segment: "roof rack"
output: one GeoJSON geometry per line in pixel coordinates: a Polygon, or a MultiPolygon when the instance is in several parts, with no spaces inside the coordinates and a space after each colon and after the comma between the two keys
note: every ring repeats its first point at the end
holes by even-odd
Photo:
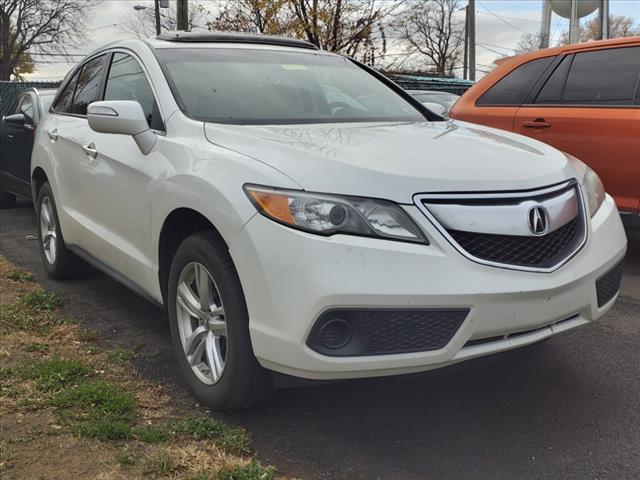
{"type": "Polygon", "coordinates": [[[175,31],[160,34],[156,38],[160,40],[175,42],[196,43],[214,42],[221,43],[236,43],[259,44],[276,45],[318,50],[317,46],[307,41],[285,37],[259,34],[251,34],[235,32],[196,32],[175,31]]]}

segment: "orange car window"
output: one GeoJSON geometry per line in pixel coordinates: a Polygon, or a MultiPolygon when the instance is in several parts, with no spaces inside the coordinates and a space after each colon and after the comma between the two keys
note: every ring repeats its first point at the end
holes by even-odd
{"type": "Polygon", "coordinates": [[[519,66],[504,77],[480,97],[476,103],[478,105],[518,105],[522,104],[533,86],[542,74],[555,58],[554,56],[536,59],[519,66]]]}

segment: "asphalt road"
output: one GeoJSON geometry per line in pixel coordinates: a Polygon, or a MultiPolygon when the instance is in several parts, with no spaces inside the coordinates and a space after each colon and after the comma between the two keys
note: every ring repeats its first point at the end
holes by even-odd
{"type": "MultiPolygon", "coordinates": [[[[468,368],[391,378],[363,380],[281,389],[269,402],[249,412],[226,417],[230,422],[246,426],[253,434],[260,457],[278,466],[284,474],[307,479],[389,480],[456,479],[616,479],[640,479],[640,236],[630,241],[621,296],[614,308],[602,321],[559,336],[542,345],[468,368]]],[[[57,283],[46,278],[39,259],[36,241],[27,239],[37,231],[32,207],[25,203],[18,208],[0,213],[0,251],[11,261],[34,272],[37,280],[63,298],[63,313],[104,334],[105,342],[133,347],[142,376],[171,384],[179,401],[196,409],[195,402],[176,375],[165,314],[103,275],[94,271],[87,279],[57,283]]]]}

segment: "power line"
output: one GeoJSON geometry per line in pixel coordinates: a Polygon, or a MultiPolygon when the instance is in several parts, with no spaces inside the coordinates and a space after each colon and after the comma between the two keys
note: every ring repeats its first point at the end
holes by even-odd
{"type": "Polygon", "coordinates": [[[484,8],[492,15],[500,20],[507,25],[526,34],[527,34],[531,33],[511,23],[501,16],[495,13],[485,5],[481,2],[478,2],[479,6],[480,5],[484,8]]]}

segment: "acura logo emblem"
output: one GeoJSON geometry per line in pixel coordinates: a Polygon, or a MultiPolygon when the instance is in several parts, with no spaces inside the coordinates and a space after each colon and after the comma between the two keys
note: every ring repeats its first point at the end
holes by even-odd
{"type": "Polygon", "coordinates": [[[532,233],[536,235],[543,235],[547,232],[548,228],[548,222],[546,214],[543,208],[539,206],[535,206],[530,209],[528,215],[528,220],[529,228],[532,233]]]}

